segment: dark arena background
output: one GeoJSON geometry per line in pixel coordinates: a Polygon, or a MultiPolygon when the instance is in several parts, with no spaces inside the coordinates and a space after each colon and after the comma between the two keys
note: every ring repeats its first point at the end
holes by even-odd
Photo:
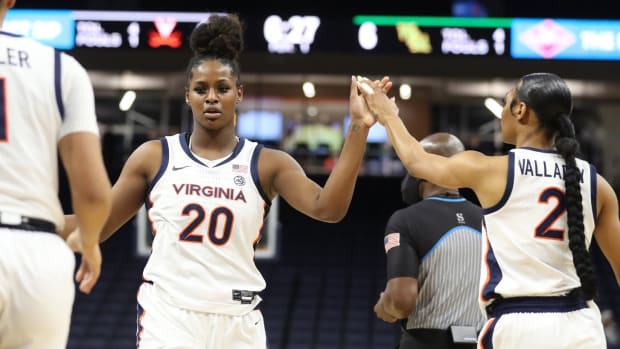
{"type": "MultiPolygon", "coordinates": [[[[582,146],[582,157],[592,162],[618,191],[620,187],[620,76],[620,19],[609,18],[619,6],[613,1],[551,1],[477,0],[382,2],[339,9],[313,2],[220,2],[120,0],[48,1],[19,0],[4,28],[46,41],[76,57],[88,70],[94,85],[105,159],[110,179],[115,181],[128,154],[146,140],[190,129],[192,118],[184,103],[184,70],[190,55],[187,39],[192,29],[208,13],[237,12],[245,23],[246,48],[240,60],[245,97],[238,110],[238,134],[293,154],[311,178],[322,184],[337,159],[348,118],[349,76],[362,75],[377,79],[388,73],[395,83],[393,91],[411,134],[420,138],[437,131],[453,132],[463,140],[467,148],[498,155],[510,149],[499,138],[499,122],[491,110],[522,74],[538,71],[553,71],[567,80],[574,95],[574,120],[582,146]],[[120,111],[118,102],[128,90],[136,93],[135,103],[120,111]]],[[[343,222],[335,224],[320,223],[302,215],[280,199],[270,213],[256,261],[267,282],[262,306],[270,349],[368,349],[395,348],[400,334],[398,324],[387,324],[376,318],[372,309],[385,284],[384,226],[393,211],[403,206],[399,186],[405,172],[380,126],[373,126],[350,210],[343,222]]],[[[138,216],[102,245],[104,259],[100,281],[91,295],[77,293],[68,348],[135,348],[136,316],[136,294],[152,239],[143,214],[138,216]]],[[[599,277],[598,304],[603,314],[609,348],[620,348],[620,339],[616,323],[620,314],[620,292],[607,263],[594,241],[591,252],[599,277]]],[[[67,213],[72,209],[62,172],[60,196],[67,213]]],[[[465,192],[473,202],[477,198],[465,192]]]]}

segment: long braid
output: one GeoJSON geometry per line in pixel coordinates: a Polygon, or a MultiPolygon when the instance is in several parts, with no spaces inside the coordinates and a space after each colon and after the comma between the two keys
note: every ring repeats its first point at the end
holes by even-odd
{"type": "Polygon", "coordinates": [[[566,165],[564,177],[566,193],[566,204],[568,228],[569,247],[572,253],[574,266],[581,283],[581,295],[587,300],[593,299],[596,293],[596,277],[591,259],[586,246],[583,219],[584,221],[581,190],[580,183],[582,179],[580,171],[576,165],[576,155],[578,151],[579,144],[575,137],[575,133],[573,125],[567,114],[562,114],[557,120],[559,133],[555,141],[555,145],[557,150],[564,158],[566,165]]]}
{"type": "Polygon", "coordinates": [[[524,102],[535,111],[542,128],[546,130],[549,137],[555,137],[555,148],[565,161],[564,179],[565,183],[565,203],[567,212],[568,234],[568,243],[572,256],[574,266],[582,286],[577,290],[582,298],[593,299],[596,293],[596,278],[592,262],[586,245],[585,236],[584,217],[581,190],[582,175],[576,164],[576,157],[579,147],[579,143],[575,136],[575,129],[569,117],[572,110],[572,96],[566,83],[557,75],[550,73],[534,73],[523,76],[516,90],[518,99],[524,102]]]}

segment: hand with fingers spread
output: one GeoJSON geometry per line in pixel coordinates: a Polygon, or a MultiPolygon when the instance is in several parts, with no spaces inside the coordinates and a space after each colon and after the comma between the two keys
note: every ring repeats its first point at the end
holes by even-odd
{"type": "Polygon", "coordinates": [[[357,114],[364,123],[369,127],[373,125],[377,120],[376,115],[369,109],[367,104],[363,97],[358,93],[361,93],[361,89],[364,89],[366,93],[375,93],[370,87],[371,84],[375,86],[383,93],[388,93],[392,87],[392,83],[387,75],[380,80],[376,80],[372,81],[367,78],[358,75],[357,78],[351,76],[351,94],[349,103],[351,107],[351,117],[353,118],[357,114]],[[361,83],[365,81],[368,83],[361,83]]]}
{"type": "Polygon", "coordinates": [[[358,92],[357,84],[354,77],[352,75],[352,80],[351,82],[349,106],[352,120],[361,120],[364,125],[370,128],[376,121],[372,114],[369,110],[362,96],[358,92]]]}
{"type": "Polygon", "coordinates": [[[391,98],[387,96],[387,93],[391,88],[393,84],[387,75],[380,80],[372,81],[366,78],[361,77],[356,80],[359,90],[360,90],[368,108],[376,119],[382,124],[384,124],[384,116],[398,116],[399,110],[393,97],[391,98]]]}

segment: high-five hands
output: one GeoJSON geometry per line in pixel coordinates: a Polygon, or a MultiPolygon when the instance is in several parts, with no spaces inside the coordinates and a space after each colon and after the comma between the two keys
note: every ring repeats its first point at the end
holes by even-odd
{"type": "Polygon", "coordinates": [[[388,76],[386,76],[382,79],[373,81],[364,77],[358,76],[355,82],[365,101],[367,107],[375,118],[381,123],[384,124],[384,117],[388,115],[394,116],[398,116],[399,110],[395,102],[395,97],[389,98],[386,93],[391,89],[393,84],[388,76]]]}
{"type": "MultiPolygon", "coordinates": [[[[359,81],[366,79],[360,76],[352,77],[350,95],[350,103],[349,101],[351,116],[353,120],[361,120],[367,127],[371,127],[376,122],[376,118],[369,109],[359,89],[366,85],[360,85],[359,81]]],[[[387,76],[382,79],[373,81],[367,80],[371,83],[381,86],[381,92],[386,93],[392,88],[392,83],[387,76]]]]}

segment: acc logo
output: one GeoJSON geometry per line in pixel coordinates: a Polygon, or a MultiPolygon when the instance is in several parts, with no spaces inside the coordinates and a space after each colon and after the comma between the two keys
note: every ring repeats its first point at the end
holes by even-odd
{"type": "Polygon", "coordinates": [[[244,186],[246,182],[245,178],[242,176],[239,175],[234,177],[234,183],[238,186],[244,186]]]}

